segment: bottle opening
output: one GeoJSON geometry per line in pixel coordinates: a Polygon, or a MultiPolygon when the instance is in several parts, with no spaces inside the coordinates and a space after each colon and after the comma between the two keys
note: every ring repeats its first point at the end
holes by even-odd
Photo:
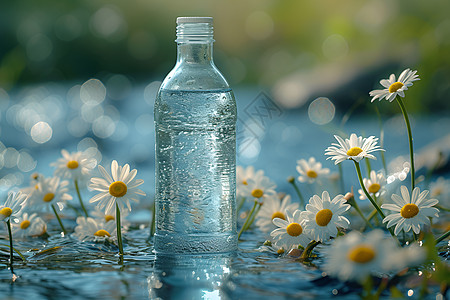
{"type": "Polygon", "coordinates": [[[177,17],[177,36],[176,43],[209,43],[214,42],[213,35],[213,17],[177,17]]]}

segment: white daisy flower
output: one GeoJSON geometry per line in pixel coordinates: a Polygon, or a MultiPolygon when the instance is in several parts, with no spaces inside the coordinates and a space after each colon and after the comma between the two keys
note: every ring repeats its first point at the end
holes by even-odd
{"type": "Polygon", "coordinates": [[[322,164],[320,162],[316,162],[316,160],[314,157],[310,157],[308,161],[304,160],[306,159],[301,159],[297,161],[297,165],[296,170],[301,174],[298,178],[299,181],[303,183],[304,182],[313,183],[316,179],[318,177],[322,175],[327,175],[331,171],[327,168],[322,168],[322,164]]]}
{"type": "Polygon", "coordinates": [[[341,195],[337,195],[332,201],[327,191],[323,191],[322,197],[315,195],[310,198],[309,202],[306,206],[306,211],[301,212],[301,217],[305,220],[304,231],[316,241],[324,242],[328,241],[331,237],[336,237],[338,233],[337,227],[346,229],[350,223],[348,219],[342,216],[343,213],[350,209],[351,205],[347,204],[345,198],[341,195]]]}
{"type": "Polygon", "coordinates": [[[130,201],[139,202],[138,195],[145,196],[146,194],[141,190],[136,188],[145,182],[141,179],[135,179],[137,172],[136,168],[130,171],[130,167],[127,163],[123,167],[118,165],[117,161],[113,159],[111,166],[111,171],[112,177],[108,174],[103,166],[99,165],[98,168],[104,178],[91,178],[91,183],[89,186],[90,189],[101,192],[89,200],[90,203],[99,202],[98,207],[103,210],[104,209],[106,215],[115,215],[116,208],[115,205],[117,201],[121,213],[126,206],[129,211],[131,211],[130,201]]]}
{"type": "Polygon", "coordinates": [[[31,193],[29,197],[29,204],[32,208],[32,210],[52,211],[51,205],[56,203],[61,211],[64,207],[64,203],[67,201],[72,200],[72,195],[67,194],[69,182],[65,180],[61,181],[59,177],[43,178],[42,176],[38,181],[31,193]]]}
{"type": "Polygon", "coordinates": [[[325,260],[324,265],[324,270],[327,274],[337,277],[343,281],[350,280],[364,281],[371,273],[386,273],[396,269],[398,267],[395,262],[397,258],[396,252],[400,250],[392,239],[386,237],[383,231],[376,229],[364,235],[357,231],[353,231],[342,237],[334,239],[332,245],[324,250],[323,255],[325,260]]]}
{"type": "Polygon", "coordinates": [[[12,225],[12,232],[14,237],[19,238],[32,237],[36,236],[40,236],[46,233],[47,227],[46,222],[35,213],[29,215],[28,213],[24,213],[18,217],[12,225]]]}
{"type": "Polygon", "coordinates": [[[450,201],[450,180],[447,180],[443,177],[439,177],[438,179],[430,184],[430,197],[436,198],[439,200],[440,204],[447,208],[450,206],[449,199],[450,201]]]}
{"type": "Polygon", "coordinates": [[[76,152],[70,153],[63,149],[61,153],[63,157],[58,159],[56,162],[49,164],[52,166],[56,167],[54,175],[67,179],[71,179],[81,181],[85,180],[89,177],[90,173],[96,164],[96,160],[92,158],[87,156],[84,152],[76,152]]]}
{"type": "Polygon", "coordinates": [[[268,178],[269,177],[263,176],[259,176],[247,179],[247,185],[242,186],[242,191],[241,196],[247,199],[258,199],[258,201],[263,202],[268,198],[272,196],[276,195],[275,189],[277,185],[268,178]]]}
{"type": "Polygon", "coordinates": [[[334,135],[339,144],[332,143],[333,146],[328,147],[325,151],[325,155],[331,155],[327,159],[335,160],[335,164],[338,164],[344,160],[351,159],[357,162],[361,161],[364,158],[376,159],[374,155],[370,154],[375,151],[384,151],[377,143],[378,139],[373,136],[367,138],[363,138],[362,136],[357,137],[356,134],[352,133],[349,139],[345,139],[345,140],[338,136],[334,135]]]}
{"type": "Polygon", "coordinates": [[[27,201],[27,194],[21,193],[23,192],[16,192],[18,193],[9,192],[6,200],[4,203],[0,204],[0,221],[4,221],[7,222],[11,217],[15,217],[20,214],[27,201]]]}
{"type": "Polygon", "coordinates": [[[87,241],[102,242],[106,240],[115,240],[117,231],[116,227],[116,223],[112,221],[110,222],[103,222],[103,220],[97,220],[90,217],[78,217],[76,221],[78,225],[75,227],[73,235],[81,241],[87,241]]]}
{"type": "MultiPolygon", "coordinates": [[[[363,183],[366,189],[369,193],[374,195],[377,197],[381,196],[385,191],[384,186],[386,182],[386,179],[382,171],[377,173],[373,170],[370,173],[370,179],[364,178],[363,179],[363,183]]],[[[363,200],[367,198],[363,190],[359,189],[358,191],[360,195],[359,199],[363,200]]]]}
{"type": "Polygon", "coordinates": [[[439,209],[432,207],[439,202],[437,199],[425,199],[430,191],[426,190],[420,193],[420,188],[416,187],[413,191],[411,197],[408,190],[405,186],[401,186],[401,191],[402,197],[396,194],[392,195],[393,204],[383,204],[381,208],[390,210],[395,212],[383,218],[383,223],[387,223],[388,228],[395,225],[394,234],[398,235],[402,229],[406,232],[413,229],[414,233],[419,234],[422,225],[430,225],[430,217],[438,217],[439,209]]]}
{"type": "Polygon", "coordinates": [[[407,69],[402,72],[397,81],[395,75],[391,74],[389,79],[384,79],[380,81],[380,84],[384,86],[386,89],[378,90],[374,90],[369,93],[372,98],[371,103],[377,99],[380,101],[385,98],[389,101],[392,102],[396,97],[398,95],[405,98],[404,91],[408,90],[408,87],[412,86],[414,81],[420,80],[416,74],[417,70],[413,71],[409,69],[407,69]]]}
{"type": "Polygon", "coordinates": [[[280,255],[282,255],[286,253],[285,249],[284,248],[277,245],[271,241],[269,240],[267,240],[258,250],[261,252],[269,252],[273,254],[280,255]]]}
{"type": "Polygon", "coordinates": [[[289,195],[285,196],[281,202],[277,195],[272,196],[267,198],[261,207],[256,219],[256,225],[264,232],[270,232],[277,228],[272,221],[273,219],[278,218],[285,220],[286,218],[285,211],[288,210],[293,212],[299,208],[299,203],[291,203],[291,196],[289,195]]]}
{"type": "MultiPolygon", "coordinates": [[[[96,206],[94,210],[91,214],[94,219],[101,220],[106,223],[109,222],[115,222],[115,215],[111,215],[107,214],[97,206],[96,206]]],[[[130,222],[126,220],[126,218],[129,214],[129,210],[125,210],[121,211],[121,224],[123,228],[125,228],[129,227],[131,223],[130,222]]]]}
{"type": "Polygon", "coordinates": [[[311,240],[311,239],[303,230],[305,221],[301,216],[301,210],[296,210],[293,214],[288,210],[286,210],[285,214],[287,218],[285,220],[278,218],[273,219],[273,224],[279,228],[273,230],[270,234],[273,239],[278,247],[283,247],[287,251],[300,245],[306,247],[311,240]]]}
{"type": "Polygon", "coordinates": [[[247,185],[247,181],[248,179],[252,179],[256,181],[260,180],[260,178],[264,176],[264,172],[263,170],[259,170],[255,172],[253,166],[249,166],[246,168],[241,167],[243,166],[237,166],[236,171],[236,192],[238,196],[241,196],[243,187],[247,185]]]}

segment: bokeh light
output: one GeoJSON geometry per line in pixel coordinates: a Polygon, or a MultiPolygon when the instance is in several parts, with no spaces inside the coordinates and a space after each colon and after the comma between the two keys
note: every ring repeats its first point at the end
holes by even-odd
{"type": "Polygon", "coordinates": [[[30,134],[33,140],[37,143],[42,144],[47,142],[51,139],[53,132],[52,128],[48,123],[41,121],[36,123],[36,124],[32,126],[30,134]]]}
{"type": "Polygon", "coordinates": [[[335,115],[335,107],[333,103],[329,99],[324,97],[321,97],[316,99],[309,105],[308,110],[308,116],[312,122],[319,125],[323,125],[327,124],[332,121],[335,115]]]}

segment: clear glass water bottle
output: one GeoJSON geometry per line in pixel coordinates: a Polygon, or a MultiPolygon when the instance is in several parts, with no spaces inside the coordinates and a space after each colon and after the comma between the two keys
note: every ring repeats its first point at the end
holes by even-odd
{"type": "Polygon", "coordinates": [[[237,249],[235,198],[236,143],[236,103],[233,93],[225,79],[213,62],[213,34],[212,17],[178,17],[177,22],[177,61],[175,66],[163,81],[157,96],[154,109],[156,137],[156,218],[155,249],[157,253],[178,254],[231,252],[237,249]]]}

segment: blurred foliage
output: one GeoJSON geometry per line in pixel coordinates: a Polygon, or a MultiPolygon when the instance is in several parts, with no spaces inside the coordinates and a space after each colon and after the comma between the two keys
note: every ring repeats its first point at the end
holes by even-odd
{"type": "MultiPolygon", "coordinates": [[[[0,5],[0,86],[7,90],[19,85],[40,81],[59,81],[100,77],[104,74],[125,74],[137,81],[162,78],[171,68],[175,59],[175,20],[178,15],[209,15],[215,18],[216,62],[233,85],[246,84],[272,87],[287,80],[298,80],[292,74],[301,73],[311,77],[320,86],[310,95],[321,94],[320,83],[330,68],[336,71],[335,78],[348,75],[349,80],[339,84],[341,90],[324,86],[323,93],[336,97],[338,102],[353,101],[368,93],[371,89],[380,88],[377,81],[394,73],[398,74],[406,67],[419,70],[421,80],[408,93],[408,107],[411,112],[449,109],[450,86],[450,0],[402,0],[334,1],[330,0],[308,1],[286,0],[216,1],[106,0],[59,1],[51,0],[21,0],[17,1],[3,1],[0,5]]],[[[397,110],[392,104],[389,109],[397,110]]]]}

